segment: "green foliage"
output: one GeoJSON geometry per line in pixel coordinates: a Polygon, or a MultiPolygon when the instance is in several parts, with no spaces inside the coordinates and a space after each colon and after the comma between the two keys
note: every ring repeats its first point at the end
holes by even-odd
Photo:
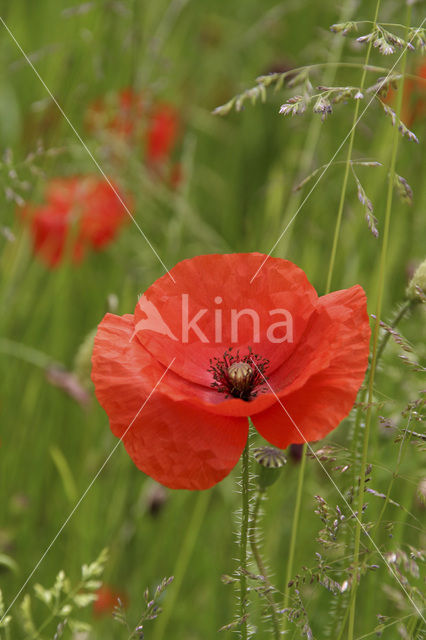
{"type": "MultiPolygon", "coordinates": [[[[372,434],[368,454],[369,472],[364,512],[365,528],[419,609],[422,563],[420,556],[424,510],[424,450],[425,291],[411,276],[424,258],[425,219],[424,154],[412,141],[424,141],[425,121],[417,108],[423,98],[420,84],[405,101],[412,123],[395,106],[404,79],[416,83],[425,41],[424,29],[413,27],[423,19],[421,3],[414,4],[409,28],[403,27],[405,4],[383,1],[377,26],[356,19],[371,14],[371,3],[344,1],[342,15],[337,2],[250,0],[237,3],[158,1],[79,2],[14,0],[1,14],[105,173],[133,194],[132,214],[167,266],[202,252],[271,251],[302,266],[320,294],[324,294],[345,165],[340,154],[330,161],[348,134],[357,104],[360,116],[350,166],[356,173],[349,179],[332,280],[332,290],[362,284],[373,313],[378,289],[378,267],[388,186],[391,140],[396,127],[401,134],[392,186],[400,199],[393,201],[380,336],[381,353],[372,406],[372,434]],[[181,163],[183,179],[176,190],[158,180],[144,159],[142,144],[127,147],[89,129],[86,112],[97,98],[109,99],[128,86],[154,99],[174,103],[181,116],[181,134],[171,162],[181,163]],[[411,44],[406,75],[397,61],[406,43],[411,44]],[[405,291],[409,280],[412,304],[406,305],[405,291]],[[371,43],[372,57],[366,68],[364,55],[371,43]],[[360,92],[360,78],[366,71],[365,89],[360,92]]],[[[33,254],[30,234],[19,216],[24,203],[40,202],[48,179],[96,172],[95,166],[2,25],[0,113],[2,211],[0,215],[0,406],[1,410],[0,443],[0,640],[29,640],[38,630],[45,639],[70,638],[90,627],[89,640],[136,637],[141,624],[146,635],[159,628],[157,640],[213,640],[222,626],[224,638],[239,630],[232,592],[219,581],[224,573],[236,580],[232,513],[240,503],[234,489],[238,469],[214,489],[195,533],[191,530],[195,496],[186,492],[164,492],[160,501],[153,498],[154,484],[133,466],[121,445],[86,494],[87,489],[116,444],[103,411],[97,406],[89,379],[91,338],[104,312],[131,313],[139,296],[164,270],[132,222],[106,251],[91,254],[79,266],[66,264],[50,272],[33,254]],[[90,609],[105,565],[105,584],[114,584],[129,597],[112,617],[94,618],[90,609]],[[187,568],[175,601],[171,590],[157,595],[156,586],[179,567],[184,549],[187,568]],[[81,502],[34,575],[34,579],[8,613],[4,613],[81,497],[81,502]],[[82,563],[108,545],[111,559],[102,558],[79,573],[82,563]],[[169,621],[164,632],[154,619],[160,603],[169,621]],[[91,402],[79,402],[75,393],[77,381],[91,402]],[[146,584],[150,595],[139,598],[146,584]]],[[[289,637],[345,638],[353,565],[355,520],[336,487],[353,510],[360,479],[360,453],[368,403],[362,390],[353,414],[308,457],[288,610],[281,613],[299,465],[290,450],[278,480],[267,489],[255,542],[266,571],[259,570],[252,545],[247,580],[250,590],[249,630],[259,639],[273,637],[273,613],[288,621],[289,637]],[[331,483],[318,459],[336,483],[331,483]]],[[[369,539],[362,534],[358,583],[356,637],[377,634],[391,638],[421,638],[422,620],[369,539]]]]}
{"type": "MultiPolygon", "coordinates": [[[[62,569],[57,575],[52,588],[46,588],[37,582],[33,588],[34,598],[28,593],[23,596],[14,614],[23,630],[25,640],[39,639],[51,637],[51,629],[55,628],[57,634],[62,633],[66,627],[74,633],[91,631],[91,625],[75,616],[79,614],[79,610],[86,608],[96,600],[96,593],[102,585],[101,579],[108,557],[107,550],[103,550],[96,560],[89,565],[83,565],[81,569],[81,579],[73,586],[62,569]],[[34,599],[43,604],[47,612],[38,612],[36,617],[34,611],[36,607],[34,599]]],[[[5,611],[3,600],[0,591],[0,615],[2,619],[0,629],[8,627],[12,619],[12,615],[7,615],[3,618],[5,611]]],[[[60,636],[55,634],[55,638],[60,636]]]]}

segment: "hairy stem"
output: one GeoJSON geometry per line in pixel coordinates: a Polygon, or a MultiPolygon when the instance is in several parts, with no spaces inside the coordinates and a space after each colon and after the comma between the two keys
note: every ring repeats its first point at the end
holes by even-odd
{"type": "Polygon", "coordinates": [[[280,632],[275,600],[272,593],[273,586],[267,574],[266,570],[257,542],[256,535],[261,502],[264,492],[258,491],[257,493],[250,523],[250,527],[249,536],[252,553],[258,569],[264,580],[267,590],[266,595],[270,608],[272,617],[273,631],[275,639],[279,640],[280,636],[280,632]]]}
{"type": "Polygon", "coordinates": [[[249,436],[242,455],[242,469],[241,482],[242,504],[242,513],[240,537],[240,569],[239,573],[240,581],[240,617],[241,623],[240,627],[242,640],[247,640],[247,619],[246,615],[247,609],[247,547],[249,523],[249,436]]]}
{"type": "MultiPolygon", "coordinates": [[[[353,640],[358,582],[359,555],[362,524],[362,511],[365,488],[365,478],[370,430],[372,417],[372,409],[374,380],[378,356],[378,343],[387,260],[390,226],[396,159],[399,137],[398,128],[394,126],[387,193],[384,228],[379,267],[379,282],[376,306],[376,314],[373,337],[372,358],[368,386],[368,402],[364,435],[362,459],[360,473],[360,481],[357,510],[358,514],[355,534],[353,578],[347,640],[353,640]]],[[[399,117],[401,111],[403,88],[403,81],[397,96],[396,112],[399,117]]],[[[407,5],[407,13],[406,24],[410,24],[411,16],[411,5],[407,5]]],[[[404,51],[402,66],[402,72],[405,73],[406,59],[406,50],[404,51]]],[[[378,6],[375,13],[377,18],[378,6]]]]}

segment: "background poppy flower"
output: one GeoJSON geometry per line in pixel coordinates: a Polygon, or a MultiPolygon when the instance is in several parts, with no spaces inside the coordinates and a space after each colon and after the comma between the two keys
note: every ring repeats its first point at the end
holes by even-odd
{"type": "MultiPolygon", "coordinates": [[[[168,163],[175,147],[179,133],[179,115],[174,106],[166,102],[149,101],[143,94],[134,91],[130,88],[125,88],[113,97],[111,101],[99,99],[89,108],[88,121],[89,127],[98,131],[107,130],[125,139],[129,142],[141,143],[145,149],[146,163],[157,173],[163,173],[162,166],[168,163]]],[[[181,170],[179,165],[172,165],[170,169],[170,175],[166,176],[169,180],[172,186],[176,186],[181,170]]]]}
{"type": "Polygon", "coordinates": [[[155,105],[151,113],[147,133],[147,156],[149,161],[153,163],[162,161],[169,156],[176,142],[178,131],[178,118],[175,109],[169,104],[163,103],[155,105]]]}
{"type": "Polygon", "coordinates": [[[119,604],[119,600],[124,608],[128,607],[128,597],[123,593],[111,588],[107,585],[103,585],[96,593],[96,599],[93,603],[93,612],[95,616],[100,617],[104,615],[111,615],[119,604]]]}
{"type": "MultiPolygon", "coordinates": [[[[401,119],[408,127],[412,126],[415,122],[420,122],[426,116],[426,63],[418,63],[415,73],[418,77],[417,79],[409,78],[404,81],[404,90],[401,109],[401,119]]],[[[384,101],[389,104],[395,104],[396,98],[396,92],[391,86],[384,101]]]]}
{"type": "MultiPolygon", "coordinates": [[[[127,214],[112,188],[105,180],[92,176],[78,176],[80,177],[60,178],[50,181],[45,191],[46,203],[40,206],[28,205],[22,209],[22,217],[30,223],[33,240],[34,250],[49,266],[54,267],[61,261],[68,249],[74,262],[78,262],[82,259],[87,248],[98,250],[103,248],[113,240],[120,226],[128,220],[127,214]]],[[[118,192],[118,187],[114,185],[114,189],[118,192]]]]}
{"type": "Polygon", "coordinates": [[[370,332],[364,290],[358,286],[319,297],[302,270],[289,261],[270,257],[254,280],[249,282],[266,256],[255,253],[201,256],[178,263],[171,272],[175,282],[167,274],[155,282],[138,301],[134,315],[106,315],[98,327],[92,359],[92,376],[98,400],[107,412],[113,434],[122,438],[127,451],[137,466],[158,481],[172,488],[208,489],[228,474],[238,461],[247,439],[249,415],[260,434],[273,445],[285,449],[289,444],[320,439],[337,426],[352,408],[367,367],[370,332]],[[271,342],[271,310],[286,309],[293,318],[293,341],[271,342]],[[202,310],[196,328],[181,339],[186,329],[182,302],[188,305],[188,317],[192,319],[202,310]],[[234,345],[232,324],[228,321],[233,310],[254,312],[239,315],[238,343],[234,345]],[[240,364],[238,374],[242,380],[243,391],[236,390],[228,365],[233,361],[240,364]],[[253,344],[253,313],[259,318],[259,339],[253,344]],[[266,372],[267,385],[253,364],[253,360],[266,372]],[[158,387],[152,392],[167,367],[170,367],[158,387]],[[300,431],[295,426],[280,404],[284,406],[300,431]]]}

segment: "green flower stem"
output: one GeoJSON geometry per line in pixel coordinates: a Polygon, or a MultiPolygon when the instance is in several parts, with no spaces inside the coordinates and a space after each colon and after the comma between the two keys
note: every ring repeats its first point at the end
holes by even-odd
{"type": "Polygon", "coordinates": [[[211,494],[211,491],[200,491],[197,497],[192,515],[174,570],[174,581],[169,588],[169,597],[163,612],[159,617],[154,629],[153,636],[154,640],[162,640],[179,595],[183,580],[197,540],[211,494]]]}
{"type": "MultiPolygon", "coordinates": [[[[296,500],[293,519],[288,559],[287,565],[286,580],[284,590],[283,608],[287,608],[289,603],[289,583],[291,579],[293,570],[295,550],[298,533],[298,526],[300,513],[303,489],[306,458],[306,451],[307,445],[304,443],[302,454],[299,471],[296,500]]],[[[287,618],[284,614],[283,621],[283,631],[286,631],[287,618]]]]}
{"type": "MultiPolygon", "coordinates": [[[[384,228],[383,239],[380,256],[379,271],[379,282],[376,306],[376,316],[374,328],[372,357],[368,387],[368,402],[364,435],[362,459],[360,473],[360,483],[357,508],[358,514],[356,525],[354,553],[352,591],[350,607],[349,622],[347,640],[354,640],[354,629],[358,580],[358,576],[362,512],[365,488],[365,472],[367,464],[368,445],[372,416],[372,409],[374,380],[378,356],[378,341],[383,297],[390,226],[396,159],[399,137],[399,129],[395,126],[393,131],[392,146],[387,194],[384,228]]],[[[396,113],[399,117],[401,111],[403,88],[403,82],[397,95],[396,113]]],[[[410,25],[411,15],[411,5],[407,5],[407,14],[406,23],[410,25]]],[[[402,74],[404,74],[406,65],[406,52],[405,50],[402,65],[402,74]]]]}
{"type": "MultiPolygon", "coordinates": [[[[360,104],[360,100],[356,100],[352,126],[347,153],[345,171],[341,192],[337,217],[334,233],[332,249],[329,265],[326,287],[326,293],[329,293],[331,289],[331,284],[340,233],[344,206],[346,195],[349,172],[351,168],[351,161],[356,128],[359,114],[360,104]]],[[[372,48],[372,41],[368,46],[360,84],[361,93],[364,89],[368,65],[372,48]]],[[[377,0],[374,21],[374,27],[376,24],[381,0],[377,0]]]]}
{"type": "Polygon", "coordinates": [[[241,492],[242,496],[242,507],[240,539],[240,568],[239,572],[240,584],[240,618],[241,640],[247,640],[248,636],[246,615],[247,611],[247,547],[249,523],[249,453],[250,443],[249,445],[250,433],[249,435],[242,456],[241,492]]]}
{"type": "Polygon", "coordinates": [[[280,636],[280,631],[275,601],[272,592],[273,587],[270,581],[259,549],[257,544],[256,533],[257,529],[259,512],[262,499],[264,492],[258,490],[250,522],[249,537],[252,553],[259,572],[264,579],[265,585],[267,589],[266,595],[271,611],[274,636],[276,640],[279,640],[280,636]]]}

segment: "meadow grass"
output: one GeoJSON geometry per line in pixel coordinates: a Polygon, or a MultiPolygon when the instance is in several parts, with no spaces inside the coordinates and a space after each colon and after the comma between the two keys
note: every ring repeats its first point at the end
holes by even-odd
{"type": "MultiPolygon", "coordinates": [[[[374,7],[368,2],[284,2],[196,3],[192,0],[92,2],[86,3],[17,0],[4,6],[1,15],[104,170],[134,196],[134,216],[168,268],[181,259],[204,253],[251,251],[269,252],[314,182],[295,193],[292,188],[316,168],[329,162],[366,102],[345,101],[324,121],[309,108],[301,117],[279,116],[279,106],[300,89],[268,90],[268,100],[219,118],[211,111],[254,84],[256,77],[278,68],[337,63],[311,70],[311,84],[341,86],[373,85],[381,74],[363,69],[367,48],[328,30],[342,18],[373,20],[374,7]],[[151,178],[138,147],[116,160],[109,147],[87,128],[87,108],[95,99],[129,85],[175,104],[183,120],[181,139],[175,153],[182,165],[183,179],[176,191],[151,178]]],[[[65,264],[51,271],[33,255],[29,233],[17,216],[13,192],[28,201],[40,201],[47,179],[60,175],[96,173],[96,167],[1,24],[2,75],[0,92],[1,184],[3,188],[0,299],[1,308],[0,585],[7,608],[116,444],[107,417],[94,398],[85,409],[46,379],[46,365],[59,362],[72,371],[77,350],[108,310],[108,296],[117,296],[117,314],[132,313],[138,295],[164,273],[161,265],[132,222],[106,251],[90,254],[81,265],[65,264]]],[[[168,490],[158,514],[150,509],[151,480],[138,471],[120,445],[11,609],[12,628],[0,630],[1,639],[54,638],[57,620],[33,636],[19,624],[22,598],[37,582],[50,587],[61,568],[76,584],[81,567],[109,548],[103,580],[127,595],[129,628],[136,627],[144,606],[144,592],[172,574],[176,578],[161,597],[162,616],[144,625],[146,638],[192,640],[212,638],[238,615],[234,586],[221,583],[222,574],[232,575],[238,563],[234,513],[242,501],[237,489],[238,469],[207,493],[168,490]]],[[[340,153],[296,217],[273,254],[298,263],[320,294],[359,283],[366,289],[371,314],[381,310],[381,319],[389,323],[403,299],[412,268],[425,258],[425,191],[423,187],[426,98],[423,92],[423,115],[411,125],[421,145],[402,137],[377,105],[373,103],[340,153]],[[383,167],[353,166],[378,219],[378,239],[368,229],[349,160],[376,160],[383,167]],[[414,191],[412,205],[402,202],[388,187],[389,172],[403,175],[414,191]],[[335,234],[338,213],[342,224],[335,234]]],[[[372,638],[377,624],[390,625],[383,638],[423,638],[421,618],[368,539],[359,532],[341,497],[314,457],[307,456],[301,485],[300,463],[291,458],[262,503],[261,538],[278,608],[283,608],[292,527],[296,534],[287,604],[295,613],[285,638],[372,638]],[[323,575],[342,584],[349,579],[356,563],[361,578],[352,609],[353,587],[337,593],[323,575]],[[333,542],[331,534],[337,504],[347,516],[333,542]],[[300,489],[300,510],[296,530],[293,519],[298,485],[300,489]]],[[[412,347],[410,367],[398,357],[405,352],[391,337],[379,360],[368,398],[363,391],[359,398],[371,406],[358,408],[326,440],[334,448],[319,454],[328,472],[355,510],[367,503],[362,522],[418,607],[422,608],[416,551],[424,546],[424,461],[420,438],[402,430],[422,432],[425,361],[424,306],[418,304],[397,326],[412,347]],[[364,477],[367,463],[367,494],[358,499],[359,476],[364,477]],[[369,424],[369,444],[361,455],[366,419],[369,424]]],[[[255,638],[273,637],[267,600],[251,579],[250,624],[257,627],[255,638]]],[[[96,620],[88,607],[77,616],[92,625],[89,639],[129,638],[129,632],[109,615],[96,620]]],[[[377,21],[407,24],[406,8],[382,0],[377,21]]],[[[368,63],[390,69],[402,51],[384,57],[372,46],[368,63]]],[[[34,618],[40,626],[49,614],[33,596],[34,618]]],[[[406,71],[414,74],[420,52],[407,52],[406,71]]],[[[412,5],[411,25],[418,26],[423,18],[420,3],[412,5]]],[[[72,637],[66,626],[62,637],[72,637]]]]}

